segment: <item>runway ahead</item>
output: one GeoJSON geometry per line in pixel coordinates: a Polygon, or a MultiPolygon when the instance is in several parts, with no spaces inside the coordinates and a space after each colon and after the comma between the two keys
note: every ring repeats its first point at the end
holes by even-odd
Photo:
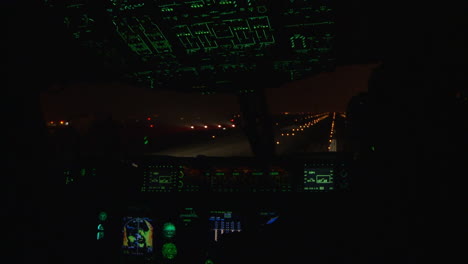
{"type": "MultiPolygon", "coordinates": [[[[333,118],[333,112],[329,115],[299,124],[278,125],[275,132],[276,152],[279,156],[303,153],[337,151],[336,127],[341,127],[336,124],[344,121],[343,119],[333,118]]],[[[249,157],[253,156],[249,143],[245,135],[241,129],[236,129],[224,135],[206,137],[206,139],[182,145],[151,153],[155,155],[165,155],[179,157],[193,157],[201,155],[216,157],[221,157],[240,156],[249,157]]]]}

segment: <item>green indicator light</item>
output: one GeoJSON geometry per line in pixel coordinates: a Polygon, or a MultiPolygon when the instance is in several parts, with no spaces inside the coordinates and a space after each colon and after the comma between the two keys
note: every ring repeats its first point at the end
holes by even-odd
{"type": "Polygon", "coordinates": [[[81,176],[85,176],[86,174],[86,170],[87,169],[83,168],[81,170],[81,176]]]}
{"type": "Polygon", "coordinates": [[[279,172],[270,172],[270,175],[274,176],[279,175],[279,172]]]}
{"type": "Polygon", "coordinates": [[[175,224],[168,222],[163,225],[163,236],[167,238],[171,238],[175,236],[176,230],[175,224]]]}
{"type": "Polygon", "coordinates": [[[226,174],[222,172],[219,172],[214,175],[220,176],[224,176],[226,174]]]}
{"type": "Polygon", "coordinates": [[[103,211],[99,213],[98,218],[100,221],[106,221],[108,216],[106,212],[103,211]]]}
{"type": "Polygon", "coordinates": [[[177,255],[177,248],[175,244],[173,243],[165,243],[162,247],[162,254],[165,259],[169,259],[170,260],[174,259],[177,255]]]}
{"type": "Polygon", "coordinates": [[[253,172],[252,175],[257,176],[261,176],[265,174],[262,172],[253,172]]]}
{"type": "Polygon", "coordinates": [[[232,174],[234,176],[239,176],[241,174],[237,172],[232,174]]]}

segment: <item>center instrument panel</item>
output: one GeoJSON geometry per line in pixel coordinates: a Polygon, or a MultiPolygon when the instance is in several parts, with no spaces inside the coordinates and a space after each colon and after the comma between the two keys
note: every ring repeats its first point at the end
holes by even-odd
{"type": "Polygon", "coordinates": [[[350,168],[353,160],[346,153],[328,152],[311,154],[306,157],[293,157],[281,158],[265,163],[249,157],[197,157],[193,158],[162,156],[141,156],[129,158],[120,162],[104,164],[96,160],[91,160],[74,163],[73,166],[64,165],[62,169],[66,186],[72,187],[78,185],[87,186],[100,184],[104,190],[118,189],[128,193],[138,193],[144,196],[155,194],[186,193],[298,193],[345,192],[350,189],[350,168]]]}
{"type": "Polygon", "coordinates": [[[239,192],[258,193],[265,192],[326,192],[345,191],[349,189],[349,160],[346,156],[335,153],[320,153],[311,157],[280,159],[267,163],[261,163],[251,158],[211,158],[207,157],[193,158],[151,157],[141,160],[137,166],[142,174],[142,181],[140,191],[144,193],[169,193],[192,192],[227,193],[239,192]]]}
{"type": "MultiPolygon", "coordinates": [[[[70,202],[76,201],[77,205],[67,208],[73,216],[70,221],[80,226],[80,240],[70,237],[72,245],[75,241],[88,241],[82,245],[96,244],[88,259],[96,257],[99,261],[125,263],[221,263],[225,260],[239,258],[239,264],[246,255],[261,262],[272,262],[277,258],[290,256],[287,252],[317,240],[317,245],[322,245],[322,239],[337,237],[349,228],[342,223],[348,206],[352,161],[347,153],[330,153],[314,153],[307,157],[289,157],[268,162],[261,162],[252,158],[240,157],[218,158],[208,157],[182,158],[163,156],[139,156],[126,160],[121,167],[93,161],[66,169],[66,186],[70,187],[67,193],[70,202]],[[86,190],[97,190],[97,196],[83,190],[80,185],[85,187],[91,185],[95,187],[86,190]],[[279,244],[285,251],[272,251],[270,247],[279,244]],[[83,207],[82,213],[75,212],[79,207],[83,207]],[[245,255],[238,255],[241,250],[245,255]]],[[[314,247],[314,256],[319,256],[323,250],[314,247]]],[[[297,254],[297,258],[304,258],[309,249],[297,254]]],[[[81,243],[75,246],[81,253],[81,243]]]]}
{"type": "Polygon", "coordinates": [[[170,209],[156,206],[147,206],[138,205],[119,210],[103,210],[97,211],[97,229],[96,242],[97,256],[101,255],[103,260],[113,260],[122,263],[200,263],[219,262],[229,254],[228,250],[235,250],[240,245],[230,245],[226,244],[227,239],[234,236],[246,234],[260,236],[258,240],[266,239],[267,230],[283,219],[279,211],[268,208],[258,208],[250,210],[241,210],[237,208],[228,208],[175,207],[170,209]],[[104,213],[107,218],[101,218],[104,213]]]}

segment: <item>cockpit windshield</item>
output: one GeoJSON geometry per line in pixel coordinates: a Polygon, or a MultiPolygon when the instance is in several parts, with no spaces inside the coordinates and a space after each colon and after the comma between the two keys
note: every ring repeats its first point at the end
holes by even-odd
{"type": "Polygon", "coordinates": [[[123,155],[139,153],[179,157],[212,156],[217,157],[230,156],[251,157],[260,155],[279,156],[344,150],[343,129],[347,105],[351,97],[367,89],[367,78],[376,64],[337,66],[335,42],[337,36],[335,13],[329,1],[211,1],[160,1],[156,2],[138,1],[108,1],[103,4],[47,1],[46,5],[52,14],[63,19],[62,33],[91,59],[74,66],[87,73],[85,64],[94,63],[101,71],[104,81],[99,83],[60,86],[61,92],[51,89],[43,93],[42,103],[48,127],[54,130],[64,130],[80,138],[81,152],[105,152],[109,144],[123,155]],[[267,153],[259,154],[260,149],[268,149],[267,153]]]}
{"type": "MultiPolygon", "coordinates": [[[[81,138],[81,143],[75,151],[91,152],[101,144],[115,144],[114,149],[124,154],[142,153],[180,157],[195,157],[199,155],[219,157],[228,157],[232,156],[249,157],[254,156],[248,136],[248,124],[245,116],[248,112],[242,112],[239,96],[250,96],[231,93],[220,93],[206,94],[175,91],[157,91],[124,83],[108,83],[96,85],[69,85],[58,93],[52,89],[42,93],[42,105],[48,128],[55,133],[54,137],[62,136],[65,144],[73,144],[73,137],[81,138]]],[[[332,72],[326,72],[298,81],[265,90],[268,119],[276,154],[280,156],[321,152],[338,152],[345,151],[344,132],[347,105],[352,97],[367,89],[367,80],[375,64],[339,67],[332,72]]]]}
{"type": "Polygon", "coordinates": [[[450,199],[460,185],[466,161],[467,67],[460,67],[462,61],[468,61],[463,26],[451,26],[448,22],[467,18],[462,9],[448,4],[450,19],[425,19],[429,12],[397,6],[394,11],[377,1],[283,0],[46,0],[38,1],[2,1],[0,12],[8,19],[4,52],[9,72],[5,83],[6,126],[8,131],[7,164],[13,173],[6,173],[7,210],[26,223],[17,233],[25,239],[24,262],[51,263],[65,255],[68,263],[88,263],[93,259],[103,263],[202,263],[293,262],[342,263],[417,262],[418,254],[441,254],[444,264],[449,254],[421,247],[435,233],[446,241],[459,241],[445,234],[460,234],[453,221],[458,221],[464,199],[450,199]],[[424,243],[408,246],[410,222],[418,223],[414,238],[424,243]],[[408,19],[419,13],[415,25],[408,19]],[[433,218],[434,213],[445,215],[444,219],[433,218]],[[428,218],[418,213],[427,209],[428,218]]]}

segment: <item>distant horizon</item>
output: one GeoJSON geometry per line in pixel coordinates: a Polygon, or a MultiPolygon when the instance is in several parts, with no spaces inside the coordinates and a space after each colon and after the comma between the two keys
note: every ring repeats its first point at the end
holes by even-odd
{"type": "MultiPolygon", "coordinates": [[[[204,95],[197,93],[185,93],[170,91],[157,91],[146,88],[131,86],[119,83],[109,83],[105,84],[78,84],[68,85],[58,92],[50,89],[41,93],[41,109],[45,120],[54,120],[65,119],[82,115],[103,115],[110,114],[116,119],[123,119],[135,116],[147,116],[157,114],[170,119],[196,115],[208,119],[221,119],[232,114],[240,112],[237,95],[233,94],[223,94],[204,95]]],[[[267,103],[271,114],[278,114],[284,112],[344,112],[351,98],[361,92],[367,91],[368,80],[372,70],[380,64],[366,64],[362,65],[338,66],[335,71],[321,73],[303,80],[292,82],[277,88],[266,88],[267,103]]]]}

